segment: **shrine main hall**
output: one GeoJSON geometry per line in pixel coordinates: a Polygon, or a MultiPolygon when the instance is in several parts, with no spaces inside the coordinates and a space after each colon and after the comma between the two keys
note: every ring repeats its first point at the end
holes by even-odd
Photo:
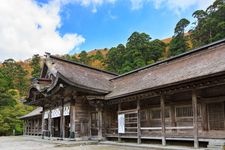
{"type": "Polygon", "coordinates": [[[113,140],[124,141],[128,139],[134,140],[139,144],[147,140],[159,140],[164,146],[169,141],[173,140],[180,141],[192,141],[194,147],[198,148],[200,142],[210,142],[210,140],[225,140],[225,44],[225,39],[189,51],[180,55],[167,59],[121,75],[90,67],[86,65],[70,61],[48,54],[44,60],[40,78],[34,80],[30,89],[25,104],[38,107],[34,111],[22,117],[24,121],[24,135],[39,135],[45,138],[51,138],[81,140],[113,140]]]}

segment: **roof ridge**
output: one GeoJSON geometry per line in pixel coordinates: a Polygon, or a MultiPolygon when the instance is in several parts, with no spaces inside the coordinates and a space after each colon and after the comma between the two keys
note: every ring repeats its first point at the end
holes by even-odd
{"type": "MultiPolygon", "coordinates": [[[[88,65],[77,62],[64,59],[50,54],[49,55],[48,57],[62,61],[76,65],[77,65],[91,69],[101,72],[113,75],[118,76],[118,74],[108,71],[107,71],[100,69],[99,69],[89,66],[88,65]]],[[[47,53],[46,53],[47,55],[49,54],[47,53]]]]}
{"type": "Polygon", "coordinates": [[[192,50],[185,52],[176,56],[171,57],[164,60],[159,61],[149,65],[145,66],[142,67],[128,72],[117,76],[109,80],[111,80],[117,79],[134,73],[135,73],[145,69],[160,65],[161,64],[169,62],[177,59],[188,55],[194,53],[201,51],[207,48],[211,47],[215,45],[220,44],[225,42],[225,37],[224,39],[213,42],[202,46],[197,48],[192,49],[192,50]]]}

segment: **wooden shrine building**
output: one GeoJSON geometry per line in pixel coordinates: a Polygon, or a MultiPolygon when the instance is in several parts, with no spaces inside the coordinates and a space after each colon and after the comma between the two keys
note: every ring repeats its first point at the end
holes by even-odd
{"type": "MultiPolygon", "coordinates": [[[[199,146],[199,141],[207,141],[211,139],[225,139],[225,39],[187,52],[178,56],[120,75],[105,71],[96,69],[85,65],[69,61],[47,54],[43,67],[40,78],[34,81],[28,95],[26,104],[41,107],[42,122],[40,126],[42,135],[52,137],[80,139],[117,139],[120,141],[124,139],[135,139],[139,143],[143,141],[152,139],[161,140],[164,146],[167,140],[186,140],[193,141],[196,148],[199,146]]],[[[31,134],[29,119],[25,119],[25,134],[31,134]]]]}

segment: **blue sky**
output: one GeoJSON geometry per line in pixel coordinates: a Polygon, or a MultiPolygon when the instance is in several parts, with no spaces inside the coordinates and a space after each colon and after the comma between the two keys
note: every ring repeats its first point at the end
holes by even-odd
{"type": "Polygon", "coordinates": [[[114,4],[104,4],[98,8],[97,12],[93,13],[89,8],[74,4],[70,5],[66,5],[64,9],[65,11],[61,13],[63,25],[59,30],[62,34],[69,32],[81,34],[85,39],[85,43],[79,46],[79,50],[91,50],[97,48],[108,48],[116,46],[120,43],[125,43],[130,35],[135,31],[144,32],[150,35],[154,39],[161,39],[169,37],[173,35],[173,31],[176,24],[183,17],[193,20],[191,16],[196,7],[191,7],[184,11],[177,13],[169,9],[165,8],[156,9],[152,3],[145,5],[140,9],[132,10],[129,1],[121,1],[114,4]]]}
{"type": "Polygon", "coordinates": [[[0,38],[1,41],[0,46],[0,62],[8,58],[12,58],[16,60],[23,60],[32,57],[32,55],[37,54],[43,55],[45,51],[53,54],[57,54],[78,53],[82,50],[90,50],[102,48],[110,48],[121,43],[125,44],[129,36],[134,32],[144,32],[150,35],[154,39],[163,39],[172,36],[175,25],[182,18],[186,18],[193,22],[194,20],[191,15],[195,10],[207,8],[214,0],[136,0],[21,0],[17,1],[13,0],[8,0],[1,3],[0,8],[0,38]]]}

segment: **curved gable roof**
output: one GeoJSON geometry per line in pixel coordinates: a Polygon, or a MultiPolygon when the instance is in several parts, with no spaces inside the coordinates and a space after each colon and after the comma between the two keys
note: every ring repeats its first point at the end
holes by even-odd
{"type": "Polygon", "coordinates": [[[109,72],[97,69],[81,64],[69,61],[53,56],[49,56],[49,58],[47,58],[45,63],[50,71],[55,77],[60,78],[69,84],[76,87],[87,90],[94,91],[101,93],[109,93],[112,89],[112,85],[110,79],[111,79],[116,76],[116,74],[109,72]]]}

